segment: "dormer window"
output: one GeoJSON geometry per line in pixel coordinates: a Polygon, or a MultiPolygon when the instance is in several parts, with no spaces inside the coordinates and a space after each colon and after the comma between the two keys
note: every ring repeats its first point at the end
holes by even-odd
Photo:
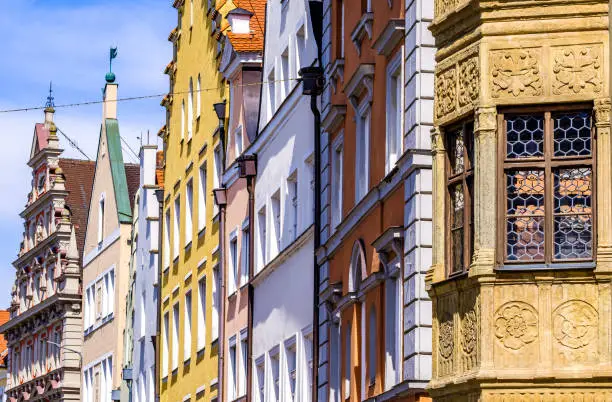
{"type": "Polygon", "coordinates": [[[237,34],[251,34],[250,25],[250,20],[253,15],[253,13],[247,10],[241,8],[237,8],[227,13],[227,18],[231,27],[232,33],[237,34]]]}

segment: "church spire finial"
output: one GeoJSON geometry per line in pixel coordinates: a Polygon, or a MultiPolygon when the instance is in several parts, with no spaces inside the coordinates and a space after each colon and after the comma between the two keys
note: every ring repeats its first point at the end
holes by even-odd
{"type": "Polygon", "coordinates": [[[55,104],[54,105],[54,100],[52,86],[52,81],[50,81],[49,89],[49,93],[45,106],[47,108],[54,108],[55,104]]]}

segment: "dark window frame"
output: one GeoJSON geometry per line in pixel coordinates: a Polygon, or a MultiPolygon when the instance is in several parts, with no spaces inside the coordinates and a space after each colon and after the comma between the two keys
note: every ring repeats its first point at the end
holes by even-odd
{"type": "Polygon", "coordinates": [[[498,180],[497,199],[497,221],[498,225],[496,258],[498,267],[525,269],[546,269],[565,268],[568,264],[577,266],[581,264],[594,262],[596,258],[597,232],[597,190],[596,186],[597,178],[596,168],[597,156],[597,132],[595,124],[594,108],[592,103],[579,103],[568,105],[548,105],[524,107],[511,107],[498,111],[498,129],[497,176],[498,180]],[[508,249],[507,213],[508,204],[507,171],[518,170],[540,170],[544,172],[544,213],[543,217],[544,225],[544,258],[539,260],[524,260],[508,259],[507,253],[508,249]],[[554,218],[563,215],[555,212],[554,207],[555,188],[554,183],[554,170],[562,167],[573,168],[591,168],[590,214],[591,218],[591,258],[554,258],[555,239],[554,218]],[[564,112],[568,113],[577,112],[586,112],[590,114],[591,132],[590,143],[591,151],[589,156],[554,156],[554,114],[564,112]],[[507,158],[507,118],[518,115],[538,115],[543,117],[543,155],[537,157],[507,158]]]}

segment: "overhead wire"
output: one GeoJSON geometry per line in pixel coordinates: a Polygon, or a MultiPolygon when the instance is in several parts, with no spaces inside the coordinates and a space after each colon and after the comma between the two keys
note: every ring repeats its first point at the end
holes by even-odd
{"type": "Polygon", "coordinates": [[[60,128],[56,126],[57,130],[64,136],[71,146],[81,153],[84,157],[91,161],[91,159],[78,145],[75,140],[74,140],[64,133],[60,128]]]}

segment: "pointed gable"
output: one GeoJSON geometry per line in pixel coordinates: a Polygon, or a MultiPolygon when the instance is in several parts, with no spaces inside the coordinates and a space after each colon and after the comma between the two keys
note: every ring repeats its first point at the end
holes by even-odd
{"type": "Polygon", "coordinates": [[[42,123],[36,123],[33,138],[31,149],[30,158],[31,159],[41,150],[47,147],[50,133],[49,129],[42,123]]]}
{"type": "Polygon", "coordinates": [[[106,118],[105,121],[107,145],[114,190],[114,193],[117,209],[118,218],[120,223],[132,223],[132,212],[125,166],[123,159],[120,135],[118,121],[115,119],[106,118]]]}

